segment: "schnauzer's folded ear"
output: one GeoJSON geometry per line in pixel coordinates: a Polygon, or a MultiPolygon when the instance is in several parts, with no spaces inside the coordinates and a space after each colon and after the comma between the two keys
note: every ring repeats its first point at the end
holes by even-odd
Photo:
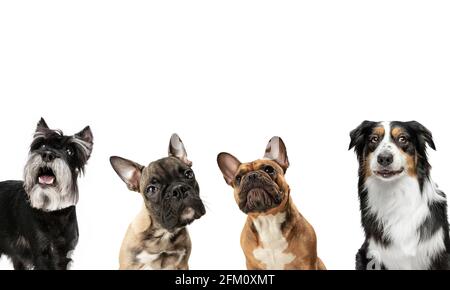
{"type": "Polygon", "coordinates": [[[176,157],[188,166],[192,166],[192,162],[187,158],[187,153],[183,143],[179,136],[177,134],[173,134],[171,137],[169,147],[169,156],[176,157]]]}
{"type": "Polygon", "coordinates": [[[83,130],[76,134],[75,134],[73,139],[74,143],[78,145],[84,152],[86,156],[86,159],[90,159],[89,158],[92,152],[93,144],[93,135],[91,130],[89,126],[88,126],[83,129],[83,130]]]}
{"type": "Polygon", "coordinates": [[[222,152],[218,155],[217,160],[218,165],[223,175],[225,180],[228,185],[231,185],[233,181],[241,163],[237,158],[232,155],[231,154],[222,152]]]}
{"type": "Polygon", "coordinates": [[[41,131],[48,130],[49,128],[47,124],[43,118],[41,116],[41,118],[37,124],[36,131],[41,131]]]}
{"type": "Polygon", "coordinates": [[[274,136],[276,137],[271,138],[266,148],[264,158],[272,160],[276,162],[281,166],[284,171],[285,172],[286,172],[290,164],[288,159],[286,147],[283,141],[280,137],[274,136]]]}
{"type": "Polygon", "coordinates": [[[86,126],[83,130],[76,134],[74,135],[78,138],[88,143],[93,144],[93,136],[92,132],[90,128],[90,126],[86,126]]]}
{"type": "Polygon", "coordinates": [[[110,162],[113,168],[118,175],[126,184],[129,190],[139,192],[140,186],[140,181],[142,173],[144,166],[129,160],[115,156],[110,157],[110,162]]]}

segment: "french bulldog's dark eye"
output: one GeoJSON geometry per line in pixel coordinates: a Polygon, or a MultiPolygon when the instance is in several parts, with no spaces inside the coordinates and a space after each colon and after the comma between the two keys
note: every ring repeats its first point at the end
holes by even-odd
{"type": "Polygon", "coordinates": [[[408,143],[408,139],[404,136],[400,136],[398,139],[398,142],[401,144],[406,144],[408,143]]]}
{"type": "Polygon", "coordinates": [[[271,166],[266,166],[264,169],[264,170],[267,174],[272,175],[275,173],[275,169],[271,166]]]}
{"type": "Polygon", "coordinates": [[[47,146],[44,144],[43,143],[40,147],[40,149],[46,149],[47,146]]]}
{"type": "Polygon", "coordinates": [[[189,169],[184,172],[186,173],[184,173],[186,178],[189,179],[193,179],[194,177],[194,172],[191,170],[189,169]]]}
{"type": "Polygon", "coordinates": [[[154,194],[158,192],[158,188],[156,186],[152,185],[151,185],[147,187],[146,192],[148,194],[154,194]]]}
{"type": "Polygon", "coordinates": [[[371,136],[370,138],[370,142],[373,143],[378,143],[379,141],[379,137],[377,136],[371,136]]]}
{"type": "Polygon", "coordinates": [[[235,181],[236,185],[240,185],[240,184],[242,177],[241,176],[237,176],[235,179],[235,181]]]}
{"type": "Polygon", "coordinates": [[[74,151],[70,148],[66,148],[66,152],[68,156],[73,156],[74,155],[74,151]]]}

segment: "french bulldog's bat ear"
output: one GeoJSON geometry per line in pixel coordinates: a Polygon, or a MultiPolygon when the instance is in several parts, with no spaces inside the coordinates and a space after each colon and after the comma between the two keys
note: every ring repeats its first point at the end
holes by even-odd
{"type": "Polygon", "coordinates": [[[93,135],[91,130],[89,126],[86,126],[83,130],[78,133],[74,135],[72,139],[75,144],[82,149],[85,154],[86,158],[86,161],[90,156],[92,152],[93,144],[93,135]]]}
{"type": "Polygon", "coordinates": [[[289,163],[286,147],[283,141],[280,137],[275,136],[270,140],[266,148],[264,158],[272,160],[276,162],[281,166],[285,173],[288,168],[290,164],[289,163]]]}
{"type": "Polygon", "coordinates": [[[223,153],[223,152],[218,155],[217,160],[218,165],[222,173],[227,184],[231,185],[233,181],[241,163],[237,158],[232,155],[228,153],[223,153]]]}
{"type": "Polygon", "coordinates": [[[188,166],[192,166],[192,162],[187,158],[187,153],[183,143],[179,136],[177,134],[173,134],[170,139],[169,148],[168,152],[169,156],[176,157],[188,166]]]}
{"type": "Polygon", "coordinates": [[[129,160],[115,156],[110,157],[110,162],[113,168],[118,175],[125,183],[130,190],[139,192],[140,185],[140,181],[142,173],[144,166],[129,160]]]}
{"type": "Polygon", "coordinates": [[[48,130],[49,128],[47,124],[44,119],[44,118],[41,117],[41,118],[37,124],[36,131],[36,132],[41,131],[48,130]]]}

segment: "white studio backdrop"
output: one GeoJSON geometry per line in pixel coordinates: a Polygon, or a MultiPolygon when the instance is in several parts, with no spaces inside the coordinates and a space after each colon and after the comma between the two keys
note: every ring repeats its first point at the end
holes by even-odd
{"type": "MultiPolygon", "coordinates": [[[[217,153],[228,151],[245,162],[262,157],[267,142],[274,135],[280,135],[285,141],[291,163],[287,176],[295,203],[318,233],[318,254],[329,269],[354,269],[354,256],[363,241],[357,195],[357,164],[355,155],[348,151],[349,132],[364,120],[417,120],[433,131],[438,151],[430,153],[434,179],[444,191],[450,192],[450,184],[447,165],[450,160],[449,100],[450,90],[450,2],[444,1],[129,1],[0,1],[0,71],[1,125],[0,180],[20,179],[35,126],[41,115],[51,127],[63,129],[65,133],[75,133],[90,124],[94,135],[94,150],[84,178],[80,179],[80,201],[77,207],[80,239],[74,255],[73,269],[117,269],[119,249],[127,227],[139,210],[142,202],[139,194],[128,191],[109,165],[109,155],[118,155],[144,164],[166,155],[170,136],[175,132],[183,139],[201,188],[201,194],[207,206],[207,214],[189,227],[193,246],[190,269],[245,269],[245,261],[238,241],[246,217],[234,202],[231,188],[226,185],[216,163],[217,153]]],[[[0,269],[12,269],[10,263],[2,257],[0,269]]]]}

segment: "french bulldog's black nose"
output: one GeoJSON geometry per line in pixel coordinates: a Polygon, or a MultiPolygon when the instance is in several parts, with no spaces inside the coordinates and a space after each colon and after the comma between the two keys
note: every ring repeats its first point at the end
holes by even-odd
{"type": "Polygon", "coordinates": [[[384,166],[384,167],[389,165],[393,163],[393,158],[394,160],[393,154],[389,153],[383,153],[378,156],[377,160],[380,165],[384,166]]]}
{"type": "Polygon", "coordinates": [[[253,181],[257,179],[258,175],[256,172],[251,172],[253,173],[249,173],[248,177],[249,181],[253,181]]]}
{"type": "Polygon", "coordinates": [[[171,193],[172,195],[172,197],[179,199],[183,199],[187,197],[188,194],[190,189],[187,186],[183,185],[178,185],[173,188],[171,193]]]}
{"type": "Polygon", "coordinates": [[[42,159],[46,162],[50,162],[54,160],[55,159],[55,155],[51,152],[50,151],[46,151],[42,153],[41,152],[42,159]]]}

